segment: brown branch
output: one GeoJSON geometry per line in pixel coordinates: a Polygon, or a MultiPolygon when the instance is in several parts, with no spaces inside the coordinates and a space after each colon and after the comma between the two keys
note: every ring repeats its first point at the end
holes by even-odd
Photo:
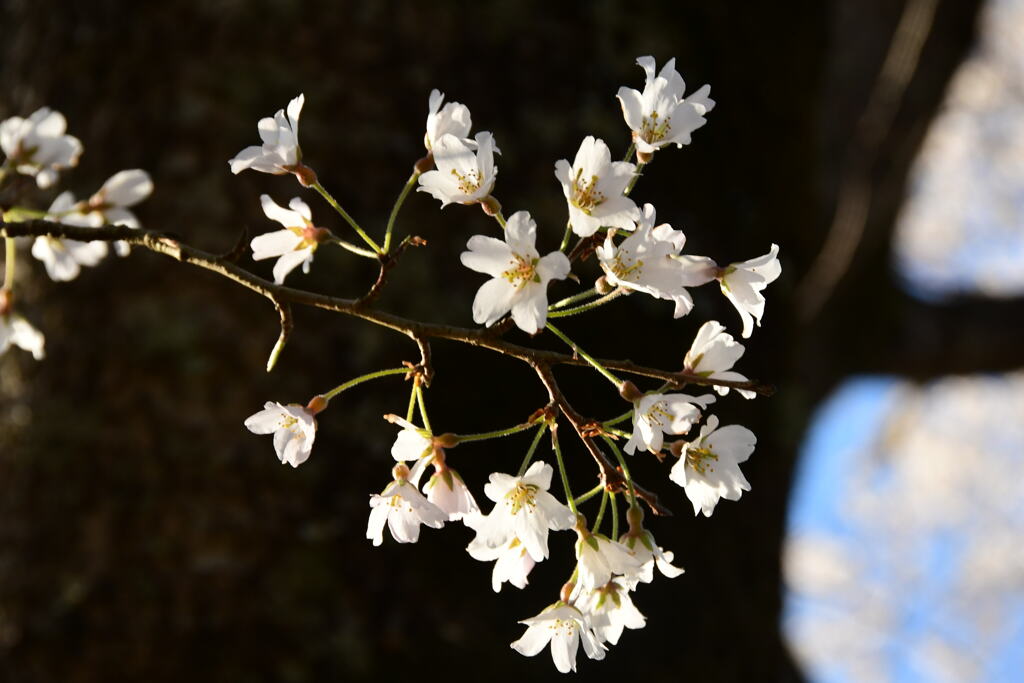
{"type": "MultiPolygon", "coordinates": [[[[0,237],[19,237],[44,235],[81,241],[124,241],[223,276],[263,296],[278,308],[287,303],[314,307],[349,315],[401,333],[414,341],[432,338],[450,340],[490,350],[532,364],[590,366],[585,360],[566,353],[528,347],[508,342],[494,335],[486,328],[473,329],[411,320],[366,306],[358,300],[329,296],[273,283],[213,254],[197,249],[174,238],[157,232],[110,225],[97,228],[73,226],[41,220],[32,220],[16,223],[0,223],[0,237]]],[[[721,386],[754,391],[763,395],[771,395],[772,387],[755,382],[740,382],[712,379],[680,372],[666,371],[636,364],[628,360],[598,360],[609,369],[662,380],[676,387],[691,384],[703,386],[721,386]]]]}
{"type": "Polygon", "coordinates": [[[427,244],[426,240],[417,236],[407,236],[391,253],[379,255],[379,273],[376,281],[367,293],[357,301],[357,305],[365,306],[373,302],[379,295],[386,283],[388,273],[397,265],[398,261],[408,246],[423,246],[427,244]]]}
{"type": "MultiPolygon", "coordinates": [[[[550,402],[558,407],[572,425],[587,449],[598,464],[602,481],[609,490],[624,490],[628,488],[626,481],[622,472],[600,448],[588,433],[594,424],[595,420],[588,420],[576,411],[568,401],[558,385],[550,366],[542,362],[530,363],[548,392],[550,402]]],[[[672,512],[660,502],[658,495],[641,486],[634,479],[633,487],[637,497],[645,501],[654,513],[661,516],[671,516],[672,512]]]]}

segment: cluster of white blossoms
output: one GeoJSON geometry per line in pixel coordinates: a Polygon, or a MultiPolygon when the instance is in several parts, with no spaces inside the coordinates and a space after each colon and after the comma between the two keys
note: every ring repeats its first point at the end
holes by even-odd
{"type": "MultiPolygon", "coordinates": [[[[506,217],[496,196],[495,136],[485,131],[473,134],[469,108],[432,90],[423,141],[425,150],[392,210],[380,244],[329,194],[303,156],[297,134],[305,96],[257,123],[261,144],[246,147],[228,163],[233,174],[246,170],[295,176],[303,190],[315,190],[363,242],[357,245],[314,223],[312,207],[296,195],[284,207],[267,194],[259,196],[264,214],[281,228],[254,237],[249,244],[253,261],[273,259],[273,283],[246,273],[281,312],[282,333],[266,367],[271,370],[291,331],[288,304],[329,298],[281,286],[296,267],[309,273],[317,248],[333,245],[378,263],[381,274],[366,296],[356,300],[331,299],[333,308],[408,334],[420,347],[421,363],[370,372],[313,397],[306,405],[269,401],[243,423],[254,434],[270,435],[279,461],[297,468],[311,457],[320,415],[337,395],[367,381],[401,374],[412,385],[405,415],[384,415],[399,430],[390,451],[394,462],[381,491],[370,495],[366,539],[378,547],[388,534],[396,543],[417,543],[422,527],[465,526],[469,557],[491,565],[491,587],[524,589],[536,564],[549,559],[549,532],[572,532],[575,563],[553,602],[522,622],[527,628],[511,647],[529,657],[548,647],[559,672],[575,671],[579,645],[591,659],[602,659],[627,629],[642,629],[647,622],[632,598],[640,585],[684,572],[644,524],[643,505],[664,513],[658,498],[633,481],[628,460],[649,455],[672,464],[664,478],[682,487],[696,514],[711,516],[720,500],[737,500],[751,487],[740,468],[756,448],[755,434],[740,425],[724,425],[708,410],[733,389],[749,400],[765,390],[735,370],[745,348],[715,319],[703,323],[685,354],[666,371],[596,358],[566,336],[551,320],[591,314],[613,299],[638,294],[673,303],[673,319],[687,318],[696,308],[689,289],[715,281],[740,315],[742,339],[749,338],[765,314],[764,289],[782,273],[775,243],[763,255],[722,266],[707,256],[686,253],[685,233],[657,220],[653,204],[638,204],[631,195],[641,173],[659,150],[688,144],[715,104],[706,85],[689,95],[672,59],[658,73],[653,57],[639,58],[647,79],[642,91],[622,87],[617,95],[629,133],[625,160],[614,161],[607,142],[586,135],[572,160],[556,160],[553,171],[566,200],[564,229],[548,230],[523,208],[506,217]],[[480,205],[493,234],[471,234],[459,259],[464,267],[488,277],[464,310],[488,331],[406,320],[372,309],[374,298],[406,246],[426,243],[413,234],[392,245],[398,211],[416,186],[442,204],[480,205]],[[434,431],[427,414],[425,390],[433,376],[427,339],[433,337],[479,345],[526,361],[544,385],[551,400],[518,425],[476,435],[434,431]],[[482,487],[486,507],[450,462],[450,451],[463,444],[532,431],[534,435],[517,472],[495,471],[482,487]],[[602,420],[581,417],[556,383],[554,365],[585,362],[611,383],[609,400],[628,402],[628,412],[602,420]],[[575,496],[564,459],[581,453],[597,462],[597,481],[575,496]],[[549,335],[567,345],[569,354],[505,342],[504,334],[549,335]],[[583,447],[563,454],[558,428],[568,421],[583,447]],[[662,386],[643,391],[614,372],[662,379],[662,386]],[[551,304],[547,296],[550,286],[578,290],[551,304]],[[550,458],[536,452],[545,434],[551,442],[550,458]],[[557,467],[563,497],[551,489],[557,467]],[[537,241],[557,242],[560,247],[541,250],[537,241]],[[596,515],[580,511],[583,505],[596,506],[596,515]],[[685,394],[685,384],[707,389],[685,394]],[[619,529],[620,508],[628,523],[619,529]],[[618,427],[631,419],[631,431],[618,427]]],[[[43,108],[27,119],[13,118],[0,123],[0,145],[7,157],[0,169],[0,185],[19,175],[32,176],[40,189],[52,186],[61,170],[74,166],[83,148],[58,113],[43,108]]],[[[146,172],[136,169],[116,173],[85,201],[65,191],[45,211],[16,206],[4,211],[3,224],[38,218],[77,227],[60,227],[56,235],[112,224],[139,228],[131,209],[153,191],[146,172]]],[[[54,280],[70,280],[108,254],[106,240],[78,242],[43,234],[30,249],[54,280]]],[[[6,235],[7,265],[0,295],[0,354],[13,344],[43,358],[43,336],[13,310],[14,239],[6,235]]],[[[124,256],[128,246],[115,242],[115,249],[124,256]]]]}
{"type": "MultiPolygon", "coordinates": [[[[18,175],[33,177],[39,189],[48,190],[58,182],[60,172],[76,166],[83,151],[80,139],[65,133],[67,126],[65,116],[44,106],[26,118],[15,116],[0,122],[0,146],[5,156],[0,168],[0,185],[18,175]]],[[[117,172],[86,200],[77,201],[71,191],[60,192],[45,211],[18,206],[2,211],[3,222],[16,222],[39,218],[74,226],[96,228],[106,225],[117,225],[140,229],[139,220],[129,208],[144,200],[152,193],[153,183],[148,173],[140,168],[117,172]]],[[[108,253],[108,243],[101,241],[85,242],[43,235],[35,238],[31,248],[31,255],[42,262],[49,277],[55,281],[65,282],[77,278],[83,267],[95,267],[108,253]]],[[[7,238],[7,266],[3,287],[0,291],[0,355],[13,345],[30,352],[37,360],[44,357],[45,337],[14,309],[13,263],[16,246],[13,239],[7,238]]],[[[116,241],[113,246],[119,256],[127,256],[130,247],[123,241],[116,241]]]]}
{"type": "MultiPolygon", "coordinates": [[[[607,378],[632,409],[617,418],[596,422],[580,439],[602,439],[618,458],[624,481],[611,482],[603,470],[595,488],[573,497],[557,436],[557,406],[540,410],[522,425],[483,434],[435,433],[425,411],[425,378],[412,366],[368,374],[315,398],[307,407],[270,402],[244,423],[255,434],[272,434],[279,460],[295,466],[308,459],[317,427],[314,417],[337,394],[368,379],[405,372],[413,381],[407,416],[384,416],[400,428],[390,451],[396,463],[383,490],[370,496],[366,538],[376,546],[385,542],[385,527],[397,543],[417,543],[421,530],[459,522],[474,534],[465,549],[473,559],[491,564],[491,587],[498,593],[506,583],[523,590],[535,565],[549,558],[549,532],[573,531],[576,562],[556,601],[522,623],[528,628],[511,647],[529,657],[548,647],[558,671],[574,671],[579,644],[591,659],[602,659],[627,629],[641,629],[647,622],[631,597],[640,585],[654,581],[656,566],[666,578],[683,573],[644,525],[641,497],[635,492],[625,457],[649,452],[660,460],[675,458],[666,478],[682,487],[696,514],[711,515],[720,499],[736,500],[751,487],[738,466],[752,454],[757,438],[740,425],[719,426],[719,418],[706,411],[731,390],[753,399],[756,385],[734,369],[745,349],[717,320],[703,323],[685,354],[679,379],[648,393],[620,379],[551,324],[550,319],[587,313],[616,297],[638,293],[674,303],[673,318],[688,316],[695,308],[689,289],[715,281],[740,314],[742,338],[749,338],[764,316],[764,289],[781,274],[777,244],[762,256],[721,266],[709,257],[685,253],[685,233],[657,220],[652,204],[639,205],[630,196],[642,168],[662,148],[686,145],[714,106],[707,85],[688,95],[672,60],[657,74],[653,57],[637,60],[647,76],[643,91],[621,88],[618,93],[631,144],[624,161],[614,161],[606,141],[587,135],[572,160],[559,160],[553,166],[567,203],[567,220],[561,246],[542,255],[537,239],[552,236],[524,209],[506,218],[496,197],[495,140],[490,132],[473,133],[469,107],[431,91],[424,140],[425,151],[392,213],[383,248],[360,231],[373,256],[388,258],[393,218],[414,185],[446,206],[479,204],[498,234],[472,234],[459,258],[465,267],[488,276],[469,306],[473,321],[488,328],[504,321],[531,336],[550,331],[607,378]],[[482,489],[491,509],[481,508],[469,485],[449,463],[449,452],[459,444],[533,430],[535,436],[518,473],[493,472],[482,489]],[[551,489],[555,467],[534,455],[543,434],[549,433],[565,496],[561,501],[551,489]],[[551,282],[594,283],[551,305],[547,297],[551,282]],[[591,525],[578,507],[600,494],[601,505],[591,525]],[[707,387],[715,393],[665,392],[686,383],[707,387]],[[628,528],[619,533],[619,506],[625,503],[628,528]],[[597,254],[589,282],[583,265],[590,253],[597,254]],[[601,530],[611,509],[611,534],[601,530]],[[631,432],[615,427],[631,418],[631,432]]],[[[248,148],[231,161],[232,172],[247,168],[276,174],[295,173],[304,186],[316,188],[356,230],[358,226],[315,181],[316,174],[304,165],[296,136],[302,95],[274,117],[259,122],[263,146],[248,148]]],[[[279,257],[273,273],[278,284],[300,263],[307,271],[318,244],[338,238],[313,224],[309,207],[296,197],[286,210],[263,195],[264,212],[285,227],[252,240],[254,259],[279,257]]]]}

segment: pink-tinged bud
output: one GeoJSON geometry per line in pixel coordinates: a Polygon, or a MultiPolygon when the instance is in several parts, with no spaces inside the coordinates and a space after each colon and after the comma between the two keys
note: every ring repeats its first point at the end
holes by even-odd
{"type": "Polygon", "coordinates": [[[313,169],[301,163],[288,169],[295,175],[299,183],[304,187],[312,187],[318,183],[318,179],[317,175],[313,169]]]}
{"type": "Polygon", "coordinates": [[[617,288],[610,283],[609,283],[606,276],[602,275],[595,283],[595,288],[598,293],[602,295],[606,295],[609,294],[617,288]]]}
{"type": "Polygon", "coordinates": [[[639,536],[643,530],[643,525],[644,513],[642,509],[639,505],[629,507],[627,514],[627,518],[631,535],[639,536]]]}
{"type": "Polygon", "coordinates": [[[410,470],[408,466],[403,463],[398,463],[393,467],[392,472],[393,477],[396,481],[401,480],[407,480],[410,475],[410,470]]]}
{"type": "Polygon", "coordinates": [[[316,415],[326,409],[329,401],[322,394],[311,398],[305,409],[313,415],[316,415]]]}
{"type": "Polygon", "coordinates": [[[5,288],[0,290],[0,315],[7,316],[13,307],[13,292],[9,289],[5,288]]]}
{"type": "Polygon", "coordinates": [[[496,198],[491,195],[489,195],[481,201],[481,207],[486,215],[493,217],[501,213],[501,204],[496,198]]]}
{"type": "Polygon", "coordinates": [[[434,169],[434,158],[432,152],[415,162],[414,167],[414,172],[420,175],[434,169]]]}
{"type": "Polygon", "coordinates": [[[638,401],[643,397],[643,393],[637,388],[635,384],[628,380],[621,382],[619,389],[619,395],[625,400],[634,403],[638,401]]]}
{"type": "Polygon", "coordinates": [[[433,438],[433,442],[435,446],[443,448],[453,448],[459,444],[459,440],[458,436],[452,433],[444,433],[433,438]]]}
{"type": "Polygon", "coordinates": [[[650,162],[653,158],[654,154],[653,152],[637,152],[637,159],[640,164],[646,164],[650,162]]]}
{"type": "Polygon", "coordinates": [[[569,604],[571,597],[571,595],[575,587],[575,581],[570,580],[565,583],[561,588],[560,593],[560,600],[564,603],[569,604]]]}

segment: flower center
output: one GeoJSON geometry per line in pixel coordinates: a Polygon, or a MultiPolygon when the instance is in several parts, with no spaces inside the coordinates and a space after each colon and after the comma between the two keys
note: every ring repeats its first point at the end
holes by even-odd
{"type": "Polygon", "coordinates": [[[577,627],[575,620],[568,619],[568,620],[559,618],[552,621],[550,625],[551,630],[555,632],[554,636],[560,636],[571,639],[577,627]]]}
{"type": "Polygon", "coordinates": [[[714,463],[718,461],[718,456],[708,449],[692,447],[687,449],[686,460],[686,464],[701,475],[705,475],[709,472],[714,472],[714,463]]]}
{"type": "Polygon", "coordinates": [[[673,417],[672,413],[665,408],[664,402],[658,401],[650,407],[644,416],[649,423],[658,427],[661,427],[667,423],[671,423],[673,417]]]}
{"type": "Polygon", "coordinates": [[[300,436],[300,431],[297,427],[298,419],[291,415],[287,415],[282,417],[279,427],[279,429],[285,429],[294,433],[300,436]]]}
{"type": "Polygon", "coordinates": [[[511,514],[515,515],[525,508],[527,512],[532,513],[536,506],[535,495],[538,489],[537,485],[518,483],[515,488],[508,492],[505,497],[505,503],[510,509],[511,514]]]}
{"type": "Polygon", "coordinates": [[[598,190],[597,185],[600,176],[594,175],[591,176],[589,182],[584,182],[582,178],[583,169],[579,169],[573,181],[570,196],[571,203],[589,216],[591,213],[592,209],[604,202],[606,198],[604,194],[598,190]]]}
{"type": "Polygon", "coordinates": [[[641,128],[639,132],[639,137],[646,142],[652,144],[662,141],[668,134],[671,129],[671,118],[661,120],[658,111],[653,111],[650,115],[643,117],[641,128]]]}
{"type": "Polygon", "coordinates": [[[539,283],[540,278],[536,271],[536,267],[539,261],[539,258],[528,259],[518,254],[513,253],[514,260],[511,267],[502,273],[502,277],[517,288],[521,289],[527,282],[531,281],[539,283]]]}
{"type": "Polygon", "coordinates": [[[638,281],[642,273],[644,263],[643,260],[638,260],[628,265],[623,260],[621,253],[616,253],[609,267],[610,273],[620,280],[631,280],[638,281]],[[635,273],[635,277],[630,279],[630,275],[635,273]]]}
{"type": "Polygon", "coordinates": [[[471,195],[477,192],[483,183],[483,177],[479,170],[472,170],[465,174],[460,174],[457,170],[453,168],[450,173],[455,177],[459,191],[467,195],[471,195]]]}

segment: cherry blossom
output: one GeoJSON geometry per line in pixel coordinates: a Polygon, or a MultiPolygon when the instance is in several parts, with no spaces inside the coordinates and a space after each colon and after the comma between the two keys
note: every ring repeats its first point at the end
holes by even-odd
{"type": "Polygon", "coordinates": [[[446,465],[435,465],[436,471],[422,488],[428,500],[446,513],[448,520],[455,521],[479,514],[480,510],[474,498],[459,473],[446,465]]]}
{"type": "Polygon", "coordinates": [[[274,447],[280,462],[296,467],[308,459],[315,439],[317,424],[313,413],[305,407],[297,404],[284,405],[274,402],[268,401],[262,410],[248,417],[243,424],[254,434],[274,434],[274,447]]]}
{"type": "Polygon", "coordinates": [[[755,448],[756,436],[748,429],[738,425],[731,425],[718,429],[718,417],[711,415],[701,429],[699,437],[691,442],[683,442],[681,455],[670,472],[670,479],[684,488],[697,516],[702,511],[706,517],[710,517],[719,499],[739,500],[743,491],[750,491],[750,485],[739,468],[739,464],[747,460],[755,448]]]}
{"type": "MultiPolygon", "coordinates": [[[[43,262],[48,275],[55,281],[71,281],[79,275],[81,266],[95,266],[107,255],[108,249],[106,242],[99,241],[87,242],[63,239],[49,236],[39,236],[34,240],[31,252],[34,257],[43,262]]],[[[67,224],[93,226],[93,221],[87,216],[75,211],[75,201],[71,192],[62,192],[54,201],[47,212],[47,217],[67,224]]]]}
{"type": "MultiPolygon", "coordinates": [[[[467,106],[457,102],[449,102],[441,106],[444,99],[444,94],[435,88],[429,95],[429,112],[426,123],[426,130],[424,138],[424,144],[427,150],[432,150],[434,142],[438,140],[445,134],[451,134],[469,144],[468,138],[472,125],[471,115],[467,106]]],[[[475,148],[475,140],[470,146],[475,148]]]]}
{"type": "Polygon", "coordinates": [[[541,257],[535,247],[536,224],[527,211],[518,211],[507,220],[504,241],[487,236],[475,235],[466,243],[469,250],[461,254],[461,263],[472,270],[490,275],[492,279],[480,287],[473,302],[473,321],[489,327],[510,311],[517,326],[529,334],[534,334],[545,326],[547,314],[547,287],[550,280],[566,278],[570,269],[569,259],[562,252],[556,251],[541,257]]]}
{"type": "Polygon", "coordinates": [[[430,456],[433,450],[433,440],[422,430],[411,423],[395,415],[384,416],[389,421],[397,424],[402,427],[397,436],[391,448],[391,455],[397,461],[416,461],[422,458],[430,456]]]}
{"type": "Polygon", "coordinates": [[[593,632],[586,616],[578,608],[562,603],[555,603],[536,616],[519,622],[528,626],[522,637],[511,644],[512,648],[526,656],[535,656],[550,643],[552,658],[557,669],[562,673],[576,670],[576,656],[581,640],[587,657],[597,660],[604,659],[605,649],[593,632]]]}
{"type": "MultiPolygon", "coordinates": [[[[87,200],[79,203],[63,221],[71,224],[96,227],[106,224],[121,225],[136,229],[140,228],[140,224],[134,213],[127,209],[146,199],[153,191],[153,183],[148,173],[141,169],[131,169],[121,171],[110,177],[97,192],[87,200]]],[[[117,254],[123,257],[128,255],[130,248],[126,241],[115,241],[114,247],[117,254]]]]}
{"type": "Polygon", "coordinates": [[[485,562],[495,561],[492,573],[492,590],[499,593],[502,585],[506,581],[521,589],[525,587],[528,582],[527,578],[536,563],[518,537],[513,536],[506,544],[495,547],[491,547],[481,543],[471,543],[467,550],[474,559],[485,562]]]}
{"type": "Polygon", "coordinates": [[[394,478],[381,493],[371,495],[370,502],[371,510],[367,527],[366,538],[372,541],[375,547],[383,543],[383,527],[387,525],[394,539],[400,543],[416,543],[418,539],[421,524],[440,529],[447,518],[447,514],[428,500],[418,491],[407,466],[401,463],[393,468],[394,478]]]}
{"type": "Polygon", "coordinates": [[[622,577],[618,577],[597,588],[581,595],[575,603],[588,617],[591,628],[599,642],[617,644],[624,628],[639,629],[646,625],[646,620],[633,603],[629,595],[631,588],[622,577]]]}
{"type": "Polygon", "coordinates": [[[428,192],[442,203],[442,208],[452,203],[467,204],[479,203],[487,198],[493,189],[497,173],[493,158],[495,148],[492,133],[480,131],[475,138],[475,149],[466,141],[450,133],[442,134],[433,144],[433,156],[436,168],[419,176],[419,191],[428,192]]]}
{"type": "MultiPolygon", "coordinates": [[[[711,379],[746,382],[748,378],[730,369],[742,356],[746,349],[730,335],[718,321],[707,321],[699,330],[690,349],[685,356],[684,372],[711,379]]],[[[737,388],[737,393],[750,400],[756,396],[755,392],[737,388]]],[[[717,385],[713,388],[720,395],[727,395],[731,388],[717,385]]]]}
{"type": "Polygon", "coordinates": [[[678,255],[685,243],[685,235],[666,224],[655,226],[655,208],[650,204],[645,204],[642,214],[634,232],[616,247],[613,240],[613,235],[610,231],[604,244],[595,248],[602,269],[609,284],[633,291],[643,292],[660,299],[669,300],[675,302],[674,317],[678,318],[689,313],[693,307],[693,301],[686,288],[702,284],[699,278],[690,278],[680,262],[672,257],[678,255]]]}
{"type": "Polygon", "coordinates": [[[593,534],[583,530],[576,544],[576,551],[578,575],[573,594],[577,595],[583,592],[592,591],[608,583],[614,575],[626,575],[638,573],[643,565],[630,551],[627,547],[600,534],[593,534]]]}
{"type": "Polygon", "coordinates": [[[304,102],[304,93],[289,101],[286,115],[285,110],[278,110],[274,116],[261,119],[257,124],[262,145],[247,147],[237,154],[229,163],[232,173],[237,174],[246,169],[278,175],[298,172],[302,154],[298,139],[299,118],[304,102]]]}
{"type": "Polygon", "coordinates": [[[652,583],[654,576],[655,565],[663,575],[669,578],[674,578],[684,573],[684,569],[671,564],[674,558],[674,554],[658,546],[651,532],[641,527],[637,533],[629,531],[620,537],[620,543],[627,548],[640,564],[639,571],[629,573],[624,576],[627,585],[632,589],[641,582],[646,583],[652,583]]]}
{"type": "Polygon", "coordinates": [[[659,453],[663,444],[664,434],[685,434],[700,417],[700,409],[705,408],[716,399],[713,395],[708,394],[697,397],[684,394],[663,394],[656,393],[644,395],[634,403],[633,431],[631,436],[623,448],[626,452],[632,454],[639,447],[652,453],[659,453]]]}
{"type": "Polygon", "coordinates": [[[603,226],[632,230],[639,217],[639,211],[634,201],[623,194],[636,170],[635,164],[622,161],[612,162],[609,147],[601,140],[588,135],[582,142],[571,167],[565,158],[555,163],[555,176],[561,183],[568,203],[569,217],[573,232],[582,237],[590,236],[603,226]]]}
{"type": "Polygon", "coordinates": [[[59,112],[43,107],[34,112],[28,119],[15,116],[0,122],[0,147],[8,158],[3,166],[13,166],[18,173],[35,177],[38,187],[45,189],[54,183],[60,170],[76,166],[83,149],[82,143],[76,137],[65,134],[67,119],[59,112]]]}
{"type": "Polygon", "coordinates": [[[617,96],[621,104],[624,118],[632,133],[633,140],[640,155],[653,154],[656,150],[673,143],[680,147],[691,142],[691,133],[706,123],[704,116],[714,108],[715,102],[708,97],[710,87],[705,85],[684,99],[685,82],[675,68],[675,60],[671,59],[665,64],[659,74],[655,76],[656,64],[653,57],[645,56],[637,59],[637,64],[645,71],[646,81],[643,92],[624,87],[619,89],[617,96]]]}
{"type": "Polygon", "coordinates": [[[12,311],[0,312],[0,355],[2,355],[13,345],[31,353],[35,360],[42,360],[45,356],[44,348],[45,341],[43,334],[36,329],[21,315],[12,311]]]}
{"type": "Polygon", "coordinates": [[[264,194],[261,198],[262,207],[267,217],[283,225],[285,229],[257,236],[251,240],[254,261],[278,257],[273,269],[275,284],[282,284],[288,273],[301,264],[304,273],[308,273],[314,253],[321,242],[331,236],[328,230],[314,226],[309,206],[298,197],[291,199],[288,210],[275,203],[268,195],[264,194]]]}
{"type": "Polygon", "coordinates": [[[778,245],[772,244],[769,253],[759,257],[720,268],[712,259],[705,257],[682,255],[674,257],[682,263],[688,278],[700,283],[718,279],[723,293],[734,306],[740,315],[743,325],[742,338],[749,338],[752,334],[754,322],[759,326],[764,312],[765,300],[761,292],[781,274],[781,266],[777,257],[779,249],[778,245]]]}
{"type": "Polygon", "coordinates": [[[535,461],[522,477],[499,473],[492,473],[484,490],[486,496],[496,504],[489,514],[466,518],[464,522],[476,531],[476,536],[467,549],[471,555],[482,547],[499,548],[506,546],[513,538],[518,538],[534,561],[538,562],[548,557],[548,544],[547,539],[549,530],[567,530],[573,528],[576,522],[576,516],[569,508],[559,502],[548,492],[553,472],[551,466],[541,461],[535,461]]]}

